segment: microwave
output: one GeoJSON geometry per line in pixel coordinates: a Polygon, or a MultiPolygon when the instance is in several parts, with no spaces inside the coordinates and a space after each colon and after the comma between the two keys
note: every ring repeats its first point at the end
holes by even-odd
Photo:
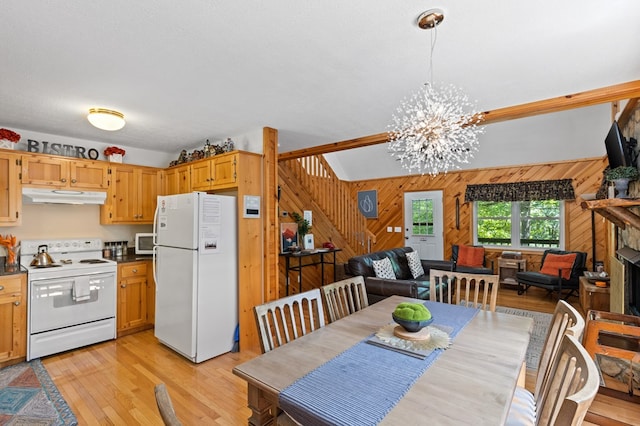
{"type": "Polygon", "coordinates": [[[135,254],[143,255],[147,255],[153,254],[155,233],[135,233],[135,254]]]}

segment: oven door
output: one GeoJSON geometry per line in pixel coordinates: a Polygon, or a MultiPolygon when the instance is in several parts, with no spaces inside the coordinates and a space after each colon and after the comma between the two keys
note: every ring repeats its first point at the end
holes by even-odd
{"type": "Polygon", "coordinates": [[[115,273],[105,273],[103,274],[87,275],[36,280],[30,282],[30,334],[38,333],[56,329],[115,317],[116,307],[116,292],[115,273]],[[83,297],[77,297],[79,293],[83,297]]]}

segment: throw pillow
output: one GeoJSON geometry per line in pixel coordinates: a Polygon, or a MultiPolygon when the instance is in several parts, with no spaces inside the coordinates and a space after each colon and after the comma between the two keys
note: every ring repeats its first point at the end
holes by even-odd
{"type": "Polygon", "coordinates": [[[396,279],[392,264],[389,258],[385,258],[380,260],[373,260],[372,264],[376,277],[386,279],[396,279]]]}
{"type": "Polygon", "coordinates": [[[457,265],[461,266],[474,267],[482,267],[484,263],[484,247],[475,247],[463,245],[459,245],[458,254],[457,265]]]}
{"type": "Polygon", "coordinates": [[[414,279],[417,278],[425,273],[418,253],[416,251],[406,252],[406,256],[411,273],[414,279]]]}
{"type": "Polygon", "coordinates": [[[549,253],[546,256],[540,272],[544,274],[558,276],[558,269],[562,269],[562,278],[568,280],[570,277],[572,268],[574,264],[577,254],[575,253],[561,255],[549,253]]]}

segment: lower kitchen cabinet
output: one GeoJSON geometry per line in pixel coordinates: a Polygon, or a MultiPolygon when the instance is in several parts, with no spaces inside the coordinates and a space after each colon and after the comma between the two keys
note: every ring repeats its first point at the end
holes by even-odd
{"type": "Polygon", "coordinates": [[[155,307],[149,308],[150,302],[155,304],[155,285],[153,285],[153,279],[149,280],[149,275],[151,268],[148,261],[138,261],[123,263],[118,265],[117,324],[117,333],[118,337],[147,329],[153,327],[153,320],[155,307]]]}
{"type": "Polygon", "coordinates": [[[25,359],[26,355],[27,311],[27,285],[26,274],[20,274],[16,275],[9,275],[0,277],[0,367],[14,363],[25,359]]]}

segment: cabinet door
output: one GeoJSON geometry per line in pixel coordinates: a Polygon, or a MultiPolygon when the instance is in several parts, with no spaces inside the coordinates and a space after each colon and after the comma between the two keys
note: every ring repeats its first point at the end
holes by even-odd
{"type": "Polygon", "coordinates": [[[20,180],[19,181],[20,165],[20,155],[2,151],[0,154],[0,226],[12,226],[21,224],[21,210],[22,204],[20,180]]]}
{"type": "Polygon", "coordinates": [[[147,322],[147,283],[146,276],[136,277],[121,279],[118,291],[118,307],[117,330],[118,332],[137,327],[144,326],[147,322]]]}
{"type": "Polygon", "coordinates": [[[236,186],[237,178],[236,168],[237,162],[237,154],[230,155],[226,155],[212,159],[213,188],[227,188],[236,186]]]}
{"type": "Polygon", "coordinates": [[[159,171],[154,169],[148,169],[144,168],[137,171],[137,180],[138,190],[137,195],[138,205],[136,215],[135,213],[134,218],[137,222],[153,224],[153,219],[157,202],[157,195],[159,194],[160,182],[160,178],[159,171]]]}
{"type": "Polygon", "coordinates": [[[70,175],[69,186],[73,188],[94,189],[92,190],[104,189],[108,189],[108,166],[104,162],[90,161],[76,161],[70,162],[70,175]]]}
{"type": "Polygon", "coordinates": [[[164,190],[166,195],[171,195],[191,192],[191,167],[187,165],[170,169],[165,172],[165,180],[166,184],[164,190]]]}
{"type": "Polygon", "coordinates": [[[29,155],[22,156],[22,180],[23,184],[37,186],[63,188],[68,186],[69,164],[68,160],[45,156],[29,155]]]}
{"type": "Polygon", "coordinates": [[[112,183],[109,196],[109,201],[111,212],[111,222],[115,223],[124,222],[130,222],[134,221],[137,214],[137,183],[135,173],[135,168],[130,166],[118,166],[112,169],[112,183]]]}
{"type": "Polygon", "coordinates": [[[27,326],[26,319],[26,274],[0,277],[0,363],[10,360],[26,356],[26,330],[27,326]]]}
{"type": "Polygon", "coordinates": [[[206,190],[211,189],[212,182],[212,178],[211,167],[212,160],[201,160],[191,165],[191,186],[193,190],[206,190]]]}

